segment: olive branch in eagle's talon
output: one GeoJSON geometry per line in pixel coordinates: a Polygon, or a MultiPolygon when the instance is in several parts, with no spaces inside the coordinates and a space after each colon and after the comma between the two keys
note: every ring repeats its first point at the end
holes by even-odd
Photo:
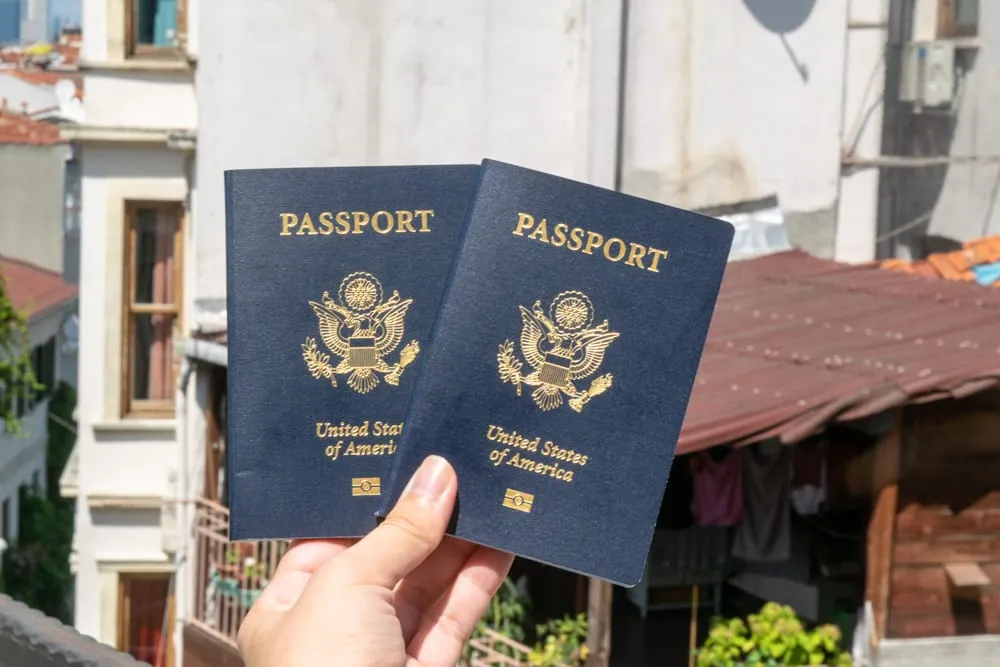
{"type": "Polygon", "coordinates": [[[301,345],[304,360],[311,375],[317,379],[326,378],[330,380],[333,387],[338,387],[333,366],[329,364],[329,355],[319,351],[317,346],[316,339],[312,337],[307,337],[306,342],[301,345]]]}
{"type": "Polygon", "coordinates": [[[522,367],[522,362],[516,356],[514,352],[514,346],[512,341],[506,340],[499,348],[497,356],[499,374],[503,382],[514,384],[517,396],[521,396],[521,385],[523,378],[520,372],[522,367]]]}

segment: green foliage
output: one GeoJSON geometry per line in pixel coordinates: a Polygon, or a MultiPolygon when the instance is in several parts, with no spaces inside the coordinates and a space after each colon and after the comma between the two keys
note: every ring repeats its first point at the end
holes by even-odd
{"type": "Polygon", "coordinates": [[[22,496],[19,516],[20,520],[20,533],[18,542],[4,553],[3,575],[8,595],[65,622],[70,618],[68,603],[72,580],[69,570],[70,547],[72,538],[72,513],[32,490],[22,496]]]}
{"type": "Polygon", "coordinates": [[[58,481],[75,441],[75,433],[59,423],[57,419],[71,427],[76,395],[73,389],[62,383],[55,391],[49,404],[49,439],[47,445],[47,495],[42,495],[33,490],[23,489],[19,502],[19,534],[17,543],[10,546],[4,554],[1,586],[8,595],[67,623],[72,619],[68,603],[73,584],[69,566],[74,520],[72,502],[60,497],[58,481]]]}
{"type": "MultiPolygon", "coordinates": [[[[477,623],[471,637],[476,638],[485,636],[485,630],[489,629],[515,641],[523,642],[525,638],[524,625],[530,603],[528,598],[520,594],[515,584],[510,578],[506,577],[481,618],[477,623]]],[[[504,644],[497,643],[491,648],[511,658],[517,658],[512,649],[504,644]]],[[[467,643],[463,656],[464,662],[468,662],[471,649],[467,643]]]]}
{"type": "Polygon", "coordinates": [[[15,412],[18,400],[25,400],[34,392],[42,388],[36,379],[31,366],[31,359],[27,329],[27,318],[15,308],[6,293],[4,277],[0,273],[0,419],[5,425],[8,433],[20,434],[21,430],[20,420],[15,412]]]}
{"type": "Polygon", "coordinates": [[[61,496],[59,490],[59,481],[76,443],[76,424],[73,420],[73,412],[76,406],[77,398],[75,388],[65,383],[60,383],[51,394],[48,410],[49,414],[48,427],[49,431],[46,458],[46,482],[49,499],[58,504],[65,504],[71,507],[72,503],[61,496]]]}
{"type": "Polygon", "coordinates": [[[758,613],[749,616],[746,623],[741,619],[715,619],[705,644],[697,652],[697,667],[796,667],[808,665],[822,665],[828,667],[849,667],[853,664],[849,654],[840,650],[841,631],[835,625],[824,625],[807,631],[791,608],[775,603],[766,603],[758,613]]]}
{"type": "Polygon", "coordinates": [[[536,626],[539,639],[529,657],[529,664],[535,667],[560,667],[564,665],[583,665],[588,657],[589,649],[585,642],[588,630],[587,615],[582,613],[574,617],[568,615],[561,619],[554,619],[543,625],[536,626]]]}

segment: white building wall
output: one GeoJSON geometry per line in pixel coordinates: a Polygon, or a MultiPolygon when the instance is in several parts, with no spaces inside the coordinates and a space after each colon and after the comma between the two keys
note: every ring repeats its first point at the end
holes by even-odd
{"type": "MultiPolygon", "coordinates": [[[[881,153],[885,82],[885,57],[889,0],[850,0],[850,25],[847,34],[842,140],[845,154],[870,157],[881,153]]],[[[866,261],[874,258],[878,210],[879,172],[875,169],[861,169],[845,172],[841,179],[835,254],[838,260],[852,262],[866,261]]]]}
{"type": "Polygon", "coordinates": [[[78,404],[79,497],[76,528],[78,560],[75,619],[79,630],[113,644],[115,637],[108,634],[107,617],[112,611],[100,586],[109,576],[107,563],[163,563],[167,558],[162,549],[159,508],[150,509],[150,505],[171,495],[167,477],[177,462],[174,420],[122,420],[120,414],[123,277],[124,209],[126,200],[184,201],[188,191],[185,153],[165,149],[93,144],[83,151],[82,205],[84,230],[81,253],[80,342],[80,388],[78,404]]]}
{"type": "MultiPolygon", "coordinates": [[[[197,120],[192,67],[186,57],[146,59],[128,57],[125,40],[125,0],[83,0],[86,125],[78,131],[81,180],[80,348],[76,487],[77,491],[75,625],[83,632],[112,645],[117,641],[119,576],[128,572],[173,572],[174,563],[165,546],[162,515],[165,499],[175,499],[174,477],[178,468],[177,420],[122,418],[121,395],[124,367],[122,358],[124,245],[126,236],[125,206],[127,201],[170,201],[192,206],[194,169],[191,153],[168,146],[168,135],[175,130],[194,131],[197,120]]],[[[194,275],[192,217],[185,220],[182,260],[186,282],[181,294],[190,302],[190,277],[194,275]]],[[[197,15],[197,0],[188,0],[189,18],[197,15]]],[[[175,634],[175,654],[180,661],[180,633],[175,634]]],[[[180,319],[183,326],[188,315],[186,305],[180,319]]]]}
{"type": "Polygon", "coordinates": [[[711,0],[632,0],[626,97],[623,188],[627,192],[666,203],[695,208],[777,194],[792,242],[824,256],[832,254],[839,178],[847,0],[826,0],[817,3],[711,0]]]}
{"type": "MultiPolygon", "coordinates": [[[[221,173],[228,168],[472,161],[490,157],[608,186],[615,181],[622,1],[562,0],[555,2],[354,2],[294,3],[260,0],[251,13],[237,0],[218,0],[200,8],[201,40],[197,84],[200,117],[198,166],[204,191],[198,218],[196,290],[200,311],[221,311],[224,298],[224,211],[221,173]]],[[[802,3],[716,0],[630,0],[626,76],[624,83],[622,186],[625,191],[674,205],[697,207],[778,194],[793,243],[819,254],[853,260],[871,257],[878,172],[852,178],[840,203],[843,128],[880,95],[881,31],[849,31],[849,19],[881,19],[887,1],[841,0],[802,3]]],[[[877,113],[865,123],[862,148],[878,151],[882,119],[877,113]]]]}
{"type": "Polygon", "coordinates": [[[613,184],[620,2],[585,0],[451,2],[447,0],[393,2],[256,0],[251,13],[241,0],[215,0],[200,7],[200,38],[197,89],[199,109],[198,166],[200,193],[197,221],[197,297],[203,311],[220,310],[225,295],[223,169],[250,167],[475,162],[487,156],[609,186],[613,184]]]}
{"type": "Polygon", "coordinates": [[[142,128],[174,130],[179,129],[194,130],[197,120],[194,88],[190,74],[171,72],[101,72],[89,74],[86,79],[85,116],[88,125],[128,128],[142,128]]]}

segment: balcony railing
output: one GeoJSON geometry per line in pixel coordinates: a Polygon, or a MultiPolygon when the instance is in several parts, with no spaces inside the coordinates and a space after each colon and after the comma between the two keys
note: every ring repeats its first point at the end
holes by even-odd
{"type": "MultiPolygon", "coordinates": [[[[235,646],[238,630],[248,611],[270,579],[287,547],[287,541],[229,543],[229,509],[203,499],[197,501],[194,526],[196,575],[195,580],[193,624],[205,631],[235,646]]],[[[530,648],[490,630],[486,630],[484,635],[470,641],[462,663],[471,667],[519,667],[527,664],[530,648]]]]}
{"type": "Polygon", "coordinates": [[[238,630],[248,611],[270,579],[287,546],[287,542],[229,542],[229,509],[207,500],[198,500],[196,506],[195,523],[194,527],[196,568],[194,599],[193,623],[235,645],[238,630]]]}

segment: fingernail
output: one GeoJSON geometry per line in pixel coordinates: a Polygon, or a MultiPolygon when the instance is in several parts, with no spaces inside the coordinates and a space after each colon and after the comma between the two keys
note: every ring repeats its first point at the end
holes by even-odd
{"type": "Polygon", "coordinates": [[[449,484],[451,476],[451,469],[446,460],[438,456],[430,456],[423,462],[409,482],[406,493],[424,498],[431,501],[437,501],[443,495],[449,484]]]}

